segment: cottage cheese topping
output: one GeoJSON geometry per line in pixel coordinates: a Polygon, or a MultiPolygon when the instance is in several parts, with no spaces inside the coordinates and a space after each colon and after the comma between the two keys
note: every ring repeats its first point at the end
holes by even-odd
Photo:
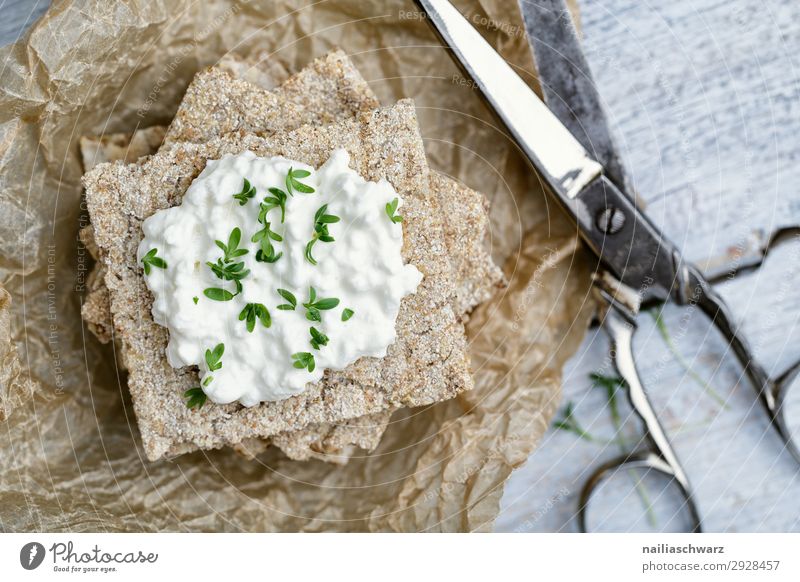
{"type": "Polygon", "coordinates": [[[402,298],[416,290],[423,276],[414,266],[402,263],[403,230],[401,221],[402,201],[388,181],[368,182],[348,167],[350,155],[338,149],[319,170],[282,157],[262,158],[250,152],[211,161],[189,187],[181,205],[158,212],[143,222],[144,238],[138,248],[138,258],[145,269],[145,279],[155,298],[152,309],[154,320],[169,329],[168,360],[173,367],[196,365],[200,367],[201,387],[210,400],[219,403],[239,401],[246,406],[288,398],[321,378],[325,369],[340,370],[363,356],[382,357],[396,338],[395,323],[402,298]],[[269,190],[273,187],[286,195],[283,224],[277,196],[269,190]],[[263,237],[267,236],[273,252],[264,253],[263,237]],[[290,169],[299,178],[286,180],[290,169]]]}

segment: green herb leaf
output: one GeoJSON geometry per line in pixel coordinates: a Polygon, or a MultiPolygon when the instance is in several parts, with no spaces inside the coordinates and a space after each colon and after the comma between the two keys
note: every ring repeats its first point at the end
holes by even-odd
{"type": "Polygon", "coordinates": [[[186,405],[188,409],[196,408],[200,409],[207,402],[207,396],[201,387],[195,387],[184,392],[184,396],[187,400],[186,405]]]}
{"type": "Polygon", "coordinates": [[[200,297],[195,296],[192,298],[194,305],[198,304],[199,298],[200,297]]]}
{"type": "Polygon", "coordinates": [[[281,223],[285,222],[285,207],[288,196],[283,190],[276,188],[269,188],[270,196],[265,197],[260,206],[259,221],[263,223],[266,219],[267,213],[274,208],[280,208],[281,212],[281,223]]]}
{"type": "Polygon", "coordinates": [[[582,427],[574,416],[574,405],[570,401],[562,412],[562,416],[554,422],[553,426],[557,429],[571,432],[579,437],[588,441],[593,441],[596,439],[582,427]]]}
{"type": "Polygon", "coordinates": [[[232,262],[232,259],[248,254],[248,249],[239,249],[238,246],[241,240],[241,230],[236,226],[230,233],[227,245],[219,240],[215,240],[215,244],[224,252],[223,262],[226,263],[232,262]]]}
{"type": "Polygon", "coordinates": [[[247,325],[248,332],[253,332],[255,325],[255,315],[252,309],[251,304],[247,304],[244,309],[240,313],[238,318],[240,322],[241,321],[246,319],[247,321],[246,325],[247,325]]]}
{"type": "Polygon", "coordinates": [[[282,252],[276,254],[272,241],[283,242],[282,236],[271,230],[271,224],[268,222],[263,222],[263,228],[255,233],[251,238],[251,242],[258,242],[261,248],[256,252],[256,260],[261,262],[274,263],[282,256],[282,252]]]}
{"type": "Polygon", "coordinates": [[[282,217],[281,221],[283,222],[285,206],[286,196],[281,190],[274,188],[270,188],[270,192],[274,194],[273,198],[265,198],[265,202],[261,204],[258,220],[263,227],[251,237],[251,241],[258,243],[260,247],[256,254],[256,260],[260,262],[274,263],[282,257],[282,252],[277,253],[271,241],[282,242],[283,240],[282,236],[271,229],[271,224],[267,219],[268,212],[273,208],[280,207],[282,211],[282,217]]]}
{"type": "Polygon", "coordinates": [[[236,226],[231,232],[229,236],[228,247],[228,252],[233,252],[238,246],[241,240],[241,230],[236,226]]]}
{"type": "Polygon", "coordinates": [[[261,249],[256,252],[256,259],[257,261],[271,264],[277,262],[281,258],[283,254],[282,252],[274,253],[274,249],[271,249],[272,252],[265,252],[261,249]]]}
{"type": "Polygon", "coordinates": [[[588,375],[594,386],[602,387],[606,392],[606,396],[612,420],[617,430],[621,429],[621,419],[617,405],[616,394],[617,390],[625,387],[625,383],[623,379],[618,377],[605,376],[599,373],[593,372],[588,375]]]}
{"type": "MultiPolygon", "coordinates": [[[[583,438],[587,438],[584,430],[580,428],[574,417],[574,405],[570,401],[562,412],[562,416],[554,422],[554,427],[558,429],[574,433],[583,438]]],[[[589,437],[587,440],[591,440],[589,437]]]]}
{"type": "Polygon", "coordinates": [[[315,214],[315,222],[320,224],[335,223],[340,220],[338,216],[332,215],[327,215],[327,209],[328,205],[325,204],[319,208],[315,214]]]}
{"type": "Polygon", "coordinates": [[[311,338],[310,343],[314,349],[319,350],[321,346],[326,346],[329,340],[328,336],[322,333],[314,327],[310,327],[310,332],[311,338]]]}
{"type": "Polygon", "coordinates": [[[337,298],[325,298],[327,299],[322,299],[315,303],[315,307],[320,310],[329,310],[334,308],[339,305],[340,300],[337,298]]]}
{"type": "Polygon", "coordinates": [[[293,191],[309,194],[316,191],[311,187],[298,181],[300,179],[310,176],[310,172],[302,169],[294,170],[290,167],[285,180],[286,190],[290,195],[293,195],[293,191]]]}
{"type": "Polygon", "coordinates": [[[156,256],[157,254],[157,249],[153,248],[144,255],[141,260],[145,274],[148,275],[151,273],[151,267],[166,269],[167,267],[167,262],[161,258],[156,256]]]}
{"type": "Polygon", "coordinates": [[[242,190],[238,193],[233,195],[233,198],[237,200],[242,207],[251,199],[256,196],[256,188],[252,186],[248,180],[244,178],[242,190]]]}
{"type": "Polygon", "coordinates": [[[245,268],[244,262],[234,262],[235,259],[248,253],[247,249],[238,248],[241,241],[241,230],[236,226],[230,233],[227,245],[219,240],[214,241],[225,255],[215,263],[205,262],[218,278],[229,281],[234,281],[236,289],[236,294],[221,288],[206,288],[203,293],[210,299],[218,301],[228,301],[240,293],[242,289],[241,281],[251,272],[245,268]]]}
{"type": "Polygon", "coordinates": [[[386,204],[385,209],[386,213],[390,219],[394,223],[398,223],[402,222],[403,218],[402,216],[395,214],[399,204],[399,200],[396,196],[391,202],[386,204]]]}
{"type": "Polygon", "coordinates": [[[314,231],[312,235],[312,239],[308,242],[305,248],[305,257],[307,261],[313,265],[318,264],[312,254],[312,250],[314,245],[318,240],[327,243],[334,242],[335,238],[329,234],[328,225],[335,223],[340,221],[340,217],[331,214],[327,214],[327,203],[318,209],[315,215],[314,231]]]}
{"type": "Polygon", "coordinates": [[[268,310],[264,305],[260,304],[256,304],[256,315],[261,323],[265,328],[271,327],[271,318],[270,314],[268,310]]]}
{"type": "Polygon", "coordinates": [[[313,372],[315,368],[315,362],[313,354],[306,352],[299,352],[291,355],[294,362],[293,366],[298,369],[302,369],[306,368],[309,372],[313,372]]]}
{"type": "Polygon", "coordinates": [[[354,315],[354,311],[352,309],[346,308],[345,308],[342,313],[341,319],[343,322],[348,320],[354,315]]]}
{"type": "Polygon", "coordinates": [[[309,288],[309,298],[307,302],[303,304],[307,311],[306,316],[309,321],[321,322],[321,311],[333,309],[339,304],[340,300],[337,298],[325,298],[317,300],[316,289],[313,286],[309,288]]]}
{"type": "Polygon", "coordinates": [[[206,262],[207,265],[218,278],[225,280],[231,280],[238,281],[246,277],[251,272],[247,269],[244,269],[244,262],[234,263],[224,263],[222,259],[218,259],[216,263],[206,262]]]}
{"type": "Polygon", "coordinates": [[[208,288],[203,291],[204,295],[210,299],[217,301],[229,301],[233,299],[236,295],[227,290],[220,288],[208,288]]]}
{"type": "Polygon", "coordinates": [[[214,371],[219,370],[222,366],[221,358],[224,352],[224,343],[220,343],[215,346],[213,350],[207,349],[205,353],[205,361],[208,367],[209,371],[214,371]]]}
{"type": "Polygon", "coordinates": [[[297,299],[292,293],[287,290],[283,289],[277,289],[277,293],[288,303],[276,306],[278,310],[295,310],[297,303],[297,299]]]}
{"type": "Polygon", "coordinates": [[[269,328],[271,325],[271,318],[268,309],[263,304],[255,303],[248,303],[240,313],[239,316],[239,321],[246,320],[247,331],[252,333],[255,327],[256,320],[260,321],[265,328],[269,328]]]}
{"type": "MultiPolygon", "coordinates": [[[[317,261],[312,254],[313,245],[314,245],[317,239],[312,239],[305,247],[304,255],[307,261],[313,265],[317,265],[317,261]]],[[[147,267],[145,270],[147,271],[147,267]]]]}

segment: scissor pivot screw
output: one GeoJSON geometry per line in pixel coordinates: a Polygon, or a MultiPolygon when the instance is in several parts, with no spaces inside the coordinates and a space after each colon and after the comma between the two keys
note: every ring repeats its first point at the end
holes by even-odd
{"type": "Polygon", "coordinates": [[[601,231],[607,234],[615,234],[621,230],[625,223],[626,218],[624,213],[615,207],[607,207],[599,212],[596,219],[596,225],[601,231]]]}

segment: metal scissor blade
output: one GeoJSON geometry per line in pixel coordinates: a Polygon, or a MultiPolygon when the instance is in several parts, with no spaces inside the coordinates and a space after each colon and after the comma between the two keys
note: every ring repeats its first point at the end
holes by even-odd
{"type": "MultiPolygon", "coordinates": [[[[545,181],[551,191],[578,225],[581,236],[614,277],[627,286],[640,292],[643,299],[664,301],[676,293],[676,274],[681,262],[679,254],[647,217],[638,211],[633,202],[605,176],[602,166],[594,160],[572,134],[463,16],[446,0],[417,0],[418,4],[427,11],[429,20],[510,131],[517,144],[545,181]]],[[[678,297],[684,292],[679,283],[677,290],[678,297]]]]}
{"type": "Polygon", "coordinates": [[[517,142],[553,191],[566,202],[575,197],[585,186],[602,173],[602,168],[568,130],[497,52],[489,45],[472,25],[447,0],[417,0],[427,13],[430,20],[468,74],[475,82],[498,115],[506,124],[517,142]]]}
{"type": "Polygon", "coordinates": [[[631,199],[635,198],[634,191],[608,122],[607,116],[565,0],[518,0],[536,65],[537,75],[541,85],[545,103],[549,108],[602,167],[610,180],[631,199]]]}

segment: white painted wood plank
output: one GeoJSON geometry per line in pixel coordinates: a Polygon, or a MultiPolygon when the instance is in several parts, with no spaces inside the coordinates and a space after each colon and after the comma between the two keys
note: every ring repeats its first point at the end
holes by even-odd
{"type": "MultiPolygon", "coordinates": [[[[637,185],[653,218],[690,258],[699,261],[738,245],[755,230],[800,222],[800,4],[789,0],[683,0],[661,3],[633,0],[581,0],[586,52],[637,185]]],[[[781,448],[748,384],[736,385],[741,372],[702,316],[669,306],[664,318],[680,351],[699,375],[726,399],[724,408],[707,396],[667,350],[649,315],[643,315],[635,344],[643,379],[695,488],[708,531],[800,531],[800,475],[794,461],[781,448]]],[[[616,447],[587,442],[562,431],[551,431],[527,464],[510,478],[497,531],[576,531],[574,515],[579,490],[591,468],[619,453],[616,447]]],[[[759,359],[776,371],[800,356],[800,242],[777,252],[760,272],[721,287],[755,346],[759,359]]],[[[568,367],[564,401],[574,401],[577,418],[593,433],[609,437],[613,432],[602,393],[588,382],[587,374],[602,367],[607,349],[607,341],[601,332],[590,337],[568,367]]],[[[621,512],[605,524],[611,529],[628,529],[630,522],[621,512]]],[[[656,529],[667,526],[662,515],[656,529]]],[[[638,434],[633,421],[628,433],[638,434]]]]}
{"type": "Polygon", "coordinates": [[[38,17],[41,16],[50,4],[50,0],[4,0],[0,5],[0,46],[2,46],[16,42],[19,38],[38,17]]]}

